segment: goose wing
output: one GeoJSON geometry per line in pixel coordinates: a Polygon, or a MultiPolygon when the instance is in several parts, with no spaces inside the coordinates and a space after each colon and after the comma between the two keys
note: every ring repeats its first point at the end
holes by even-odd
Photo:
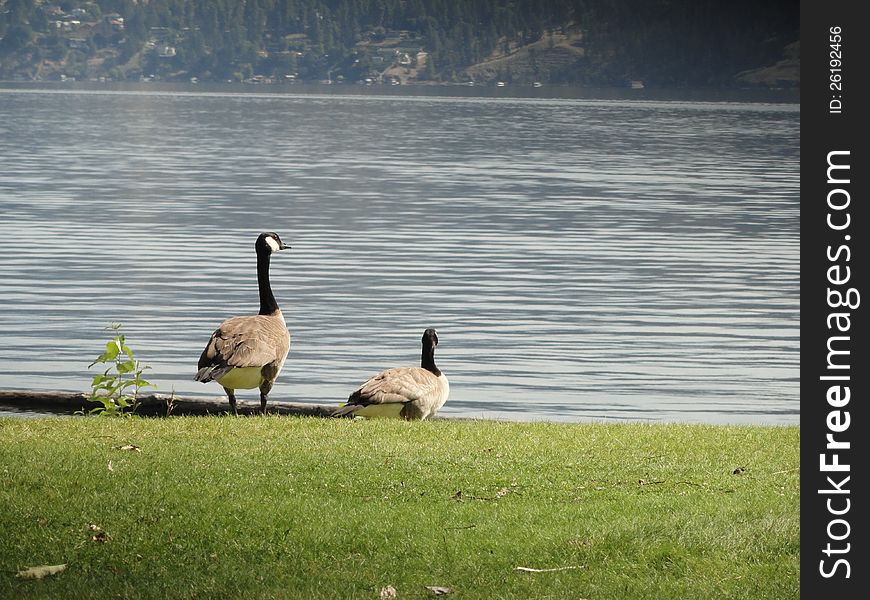
{"type": "Polygon", "coordinates": [[[206,381],[219,378],[233,368],[260,367],[276,362],[283,362],[289,352],[290,336],[283,318],[270,315],[255,315],[253,316],[234,317],[224,321],[212,335],[201,356],[198,365],[197,381],[206,381]]]}

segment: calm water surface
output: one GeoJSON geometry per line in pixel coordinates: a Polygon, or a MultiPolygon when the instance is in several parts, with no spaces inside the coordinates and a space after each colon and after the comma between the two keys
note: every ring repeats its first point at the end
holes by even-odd
{"type": "MultiPolygon", "coordinates": [[[[272,282],[293,336],[290,356],[272,394],[273,399],[337,403],[365,379],[385,367],[417,364],[423,328],[437,327],[441,341],[436,358],[451,380],[451,398],[441,414],[515,419],[588,420],[618,419],[723,423],[797,424],[799,420],[799,106],[792,104],[762,104],[280,94],[144,93],[0,90],[0,387],[82,391],[89,386],[88,364],[99,352],[111,321],[123,322],[130,343],[162,392],[218,397],[221,388],[192,381],[200,351],[221,319],[258,310],[253,240],[261,230],[276,230],[293,249],[272,258],[272,282]]],[[[240,400],[256,401],[256,392],[242,392],[240,400]]]]}

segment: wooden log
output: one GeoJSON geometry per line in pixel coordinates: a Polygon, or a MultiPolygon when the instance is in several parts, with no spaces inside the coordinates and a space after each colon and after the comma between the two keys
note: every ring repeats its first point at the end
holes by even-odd
{"type": "MultiPolygon", "coordinates": [[[[102,404],[88,401],[88,394],[72,392],[21,390],[0,390],[0,406],[7,406],[21,410],[34,409],[47,412],[70,414],[83,410],[86,412],[102,404]]],[[[135,414],[145,416],[181,416],[194,415],[198,416],[227,414],[230,410],[228,401],[217,401],[164,394],[140,394],[138,398],[139,404],[135,414]]],[[[275,414],[325,417],[329,417],[338,406],[319,404],[293,403],[270,400],[267,405],[267,414],[275,414]]],[[[238,411],[240,415],[253,415],[260,414],[260,403],[247,403],[238,401],[238,411]]]]}

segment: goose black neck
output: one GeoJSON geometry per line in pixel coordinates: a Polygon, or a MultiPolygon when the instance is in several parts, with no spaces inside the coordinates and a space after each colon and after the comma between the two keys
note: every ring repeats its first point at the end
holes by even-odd
{"type": "Polygon", "coordinates": [[[435,345],[430,343],[424,343],[422,350],[421,367],[429,371],[435,375],[440,377],[441,372],[436,365],[434,359],[434,355],[435,345]]]}
{"type": "Polygon", "coordinates": [[[258,253],[257,258],[257,272],[260,303],[259,315],[269,315],[275,313],[279,308],[271,288],[269,276],[270,257],[270,253],[258,253]]]}

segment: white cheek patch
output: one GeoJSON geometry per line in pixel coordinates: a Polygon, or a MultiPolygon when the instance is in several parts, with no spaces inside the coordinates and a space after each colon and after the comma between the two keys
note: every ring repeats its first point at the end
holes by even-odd
{"type": "Polygon", "coordinates": [[[266,237],[266,241],[269,246],[270,247],[272,252],[276,252],[280,251],[280,247],[278,243],[273,237],[269,236],[270,237],[266,237]]]}

